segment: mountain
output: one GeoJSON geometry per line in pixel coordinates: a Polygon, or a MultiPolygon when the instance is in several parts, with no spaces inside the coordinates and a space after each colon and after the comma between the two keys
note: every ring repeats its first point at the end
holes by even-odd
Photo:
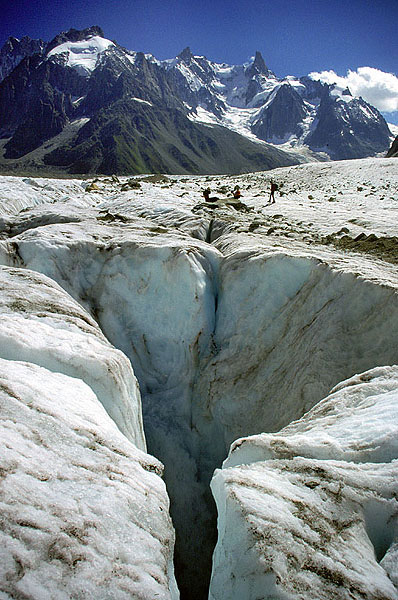
{"type": "Polygon", "coordinates": [[[74,29],[61,33],[48,43],[27,38],[20,41],[10,38],[1,51],[0,68],[4,78],[0,85],[0,113],[3,117],[0,126],[0,170],[13,172],[128,173],[158,172],[171,173],[235,173],[267,169],[294,164],[312,159],[363,157],[388,150],[390,131],[379,112],[359,98],[353,98],[348,91],[304,78],[288,77],[280,80],[268,67],[259,51],[247,65],[216,64],[202,56],[194,56],[188,46],[174,59],[159,62],[153,55],[130,51],[105,38],[100,27],[94,26],[81,31],[74,29]]]}
{"type": "Polygon", "coordinates": [[[209,126],[194,122],[189,117],[189,112],[178,92],[178,83],[165,67],[149,56],[128,51],[103,37],[98,27],[80,32],[71,30],[58,36],[40,53],[25,57],[0,85],[0,111],[4,116],[0,132],[4,149],[2,168],[61,170],[76,173],[96,172],[103,173],[177,172],[190,173],[241,172],[298,163],[298,158],[268,144],[259,144],[221,126],[209,126]]]}
{"type": "Polygon", "coordinates": [[[242,66],[212,63],[203,57],[196,57],[186,51],[171,61],[165,61],[166,68],[178,73],[181,81],[185,80],[184,100],[191,104],[191,117],[197,121],[212,121],[273,144],[281,146],[285,149],[295,147],[308,148],[314,152],[326,153],[333,160],[367,157],[385,151],[388,147],[391,134],[385,120],[378,110],[362,99],[353,97],[348,89],[315,81],[307,77],[297,78],[290,76],[280,79],[267,67],[260,52],[256,52],[253,62],[242,66]]]}

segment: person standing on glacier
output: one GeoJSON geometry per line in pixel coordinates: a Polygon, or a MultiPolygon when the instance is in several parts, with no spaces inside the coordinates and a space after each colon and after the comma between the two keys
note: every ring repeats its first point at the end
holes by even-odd
{"type": "Polygon", "coordinates": [[[278,184],[276,184],[271,178],[270,187],[270,191],[269,200],[268,202],[272,204],[273,203],[275,203],[275,199],[274,195],[276,190],[277,192],[278,188],[278,184]]]}

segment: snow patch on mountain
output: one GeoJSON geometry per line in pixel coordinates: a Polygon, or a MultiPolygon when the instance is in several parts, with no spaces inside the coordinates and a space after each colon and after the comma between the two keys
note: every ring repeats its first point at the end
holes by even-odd
{"type": "Polygon", "coordinates": [[[150,102],[140,98],[134,97],[131,98],[131,99],[137,102],[145,104],[151,106],[153,106],[154,105],[150,102]]]}
{"type": "Polygon", "coordinates": [[[66,55],[66,65],[76,70],[80,75],[89,76],[96,66],[98,61],[99,56],[109,48],[116,45],[111,41],[98,36],[93,36],[86,40],[75,42],[66,42],[55,47],[47,55],[48,58],[64,54],[66,55]]]}
{"type": "Polygon", "coordinates": [[[394,139],[397,135],[398,137],[398,125],[392,123],[388,123],[388,126],[392,134],[392,139],[394,139]]]}

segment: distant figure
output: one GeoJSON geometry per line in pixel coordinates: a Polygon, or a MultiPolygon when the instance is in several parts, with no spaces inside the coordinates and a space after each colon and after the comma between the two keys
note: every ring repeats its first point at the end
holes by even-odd
{"type": "Polygon", "coordinates": [[[219,198],[217,197],[210,197],[210,188],[208,187],[203,191],[203,195],[205,199],[206,202],[212,203],[218,201],[219,198]]]}
{"type": "Polygon", "coordinates": [[[269,199],[269,203],[275,203],[275,198],[274,195],[276,190],[277,192],[278,188],[278,184],[276,184],[271,178],[270,187],[270,192],[269,199]]]}
{"type": "Polygon", "coordinates": [[[234,188],[233,193],[233,198],[237,200],[240,200],[241,196],[240,188],[237,184],[234,188]]]}

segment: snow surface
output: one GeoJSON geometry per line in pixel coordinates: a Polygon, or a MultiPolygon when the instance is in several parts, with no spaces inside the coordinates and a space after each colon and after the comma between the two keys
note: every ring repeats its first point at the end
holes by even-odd
{"type": "MultiPolygon", "coordinates": [[[[220,467],[234,439],[281,429],[310,410],[342,380],[373,368],[398,363],[398,280],[396,262],[398,172],[395,159],[366,159],[333,163],[317,163],[236,176],[204,176],[134,177],[140,187],[128,190],[127,179],[98,178],[96,191],[86,192],[88,181],[0,177],[0,264],[38,278],[39,288],[51,278],[73,297],[78,316],[93,328],[89,335],[61,309],[59,319],[42,308],[29,317],[18,309],[7,308],[3,329],[10,360],[24,360],[85,382],[102,402],[108,396],[116,399],[107,403],[125,415],[125,405],[116,398],[125,385],[124,366],[116,384],[107,369],[109,353],[124,365],[130,360],[140,385],[148,450],[165,464],[165,478],[171,499],[171,514],[177,530],[177,553],[180,581],[195,597],[205,597],[214,533],[214,511],[207,486],[216,467],[220,467]],[[336,243],[346,237],[352,240],[360,234],[382,240],[375,250],[368,246],[337,250],[325,236],[331,236],[336,243]],[[202,190],[208,186],[221,200],[211,207],[203,202],[202,190]],[[281,186],[275,204],[267,205],[271,177],[281,186]],[[236,184],[241,186],[243,206],[226,202],[236,184]],[[74,354],[75,343],[93,358],[89,364],[74,354]],[[58,349],[51,338],[56,323],[61,342],[58,349]],[[120,350],[113,349],[95,325],[96,320],[107,339],[120,350]],[[198,572],[202,575],[192,591],[198,572]]],[[[284,444],[294,455],[298,438],[302,447],[300,461],[325,460],[319,448],[344,464],[332,473],[346,473],[348,455],[361,474],[385,452],[394,429],[395,408],[388,395],[372,409],[357,402],[350,421],[333,425],[327,417],[304,441],[302,428],[283,434],[284,444]],[[385,439],[368,425],[374,421],[378,428],[388,420],[385,439]]],[[[266,457],[262,435],[239,446],[242,453],[248,447],[250,462],[257,456],[255,470],[272,460],[293,462],[290,456],[266,457]]],[[[246,523],[234,518],[226,526],[231,533],[231,547],[247,538],[246,523]]],[[[393,574],[395,564],[390,551],[384,562],[393,574]]],[[[138,399],[128,420],[139,421],[138,399]]],[[[256,572],[258,555],[255,550],[248,563],[256,572]]],[[[277,468],[274,475],[282,487],[285,475],[277,468]]],[[[125,417],[119,416],[118,428],[127,433],[125,417]]],[[[229,561],[224,576],[217,568],[217,577],[229,579],[229,561]]],[[[284,520],[292,505],[287,503],[282,512],[284,520]]],[[[361,550],[365,538],[361,532],[357,546],[361,550]]],[[[376,568],[378,585],[384,576],[376,568]]],[[[225,474],[243,466],[224,468],[225,474]]],[[[11,289],[20,303],[23,295],[11,289]]],[[[375,391],[381,397],[381,378],[375,391]]],[[[235,598],[225,590],[224,599],[235,598]]],[[[304,493],[315,493],[305,486],[304,493]]]]}
{"type": "Polygon", "coordinates": [[[390,130],[393,135],[394,139],[398,134],[398,125],[391,123],[387,123],[390,130]]]}
{"type": "Polygon", "coordinates": [[[146,104],[150,106],[153,106],[151,102],[135,97],[132,97],[132,101],[133,100],[137,102],[146,104]]]}
{"type": "Polygon", "coordinates": [[[51,280],[36,272],[0,266],[0,358],[8,360],[23,360],[84,381],[92,390],[122,432],[140,449],[146,449],[142,423],[140,394],[137,383],[129,362],[124,355],[109,344],[90,315],[51,280]]]}
{"type": "Polygon", "coordinates": [[[139,450],[123,436],[101,406],[92,390],[81,380],[40,367],[32,363],[0,359],[1,441],[0,469],[2,480],[0,500],[2,523],[0,530],[0,592],[3,599],[21,597],[39,600],[57,598],[115,598],[178,599],[172,564],[174,535],[168,512],[168,500],[163,482],[159,476],[162,468],[159,462],[139,450]]]}
{"type": "Polygon", "coordinates": [[[327,397],[301,419],[275,434],[264,434],[235,442],[223,469],[216,471],[212,484],[219,515],[219,537],[213,560],[213,573],[209,599],[230,599],[280,598],[284,599],[375,598],[398,599],[397,558],[397,497],[398,453],[397,438],[398,366],[375,369],[354,377],[342,383],[327,397]]]}
{"type": "Polygon", "coordinates": [[[87,76],[94,70],[97,64],[99,56],[110,47],[116,45],[111,41],[98,36],[94,36],[89,39],[77,42],[66,42],[59,45],[52,49],[47,55],[48,58],[64,54],[67,56],[66,64],[77,71],[80,75],[87,76]]]}

